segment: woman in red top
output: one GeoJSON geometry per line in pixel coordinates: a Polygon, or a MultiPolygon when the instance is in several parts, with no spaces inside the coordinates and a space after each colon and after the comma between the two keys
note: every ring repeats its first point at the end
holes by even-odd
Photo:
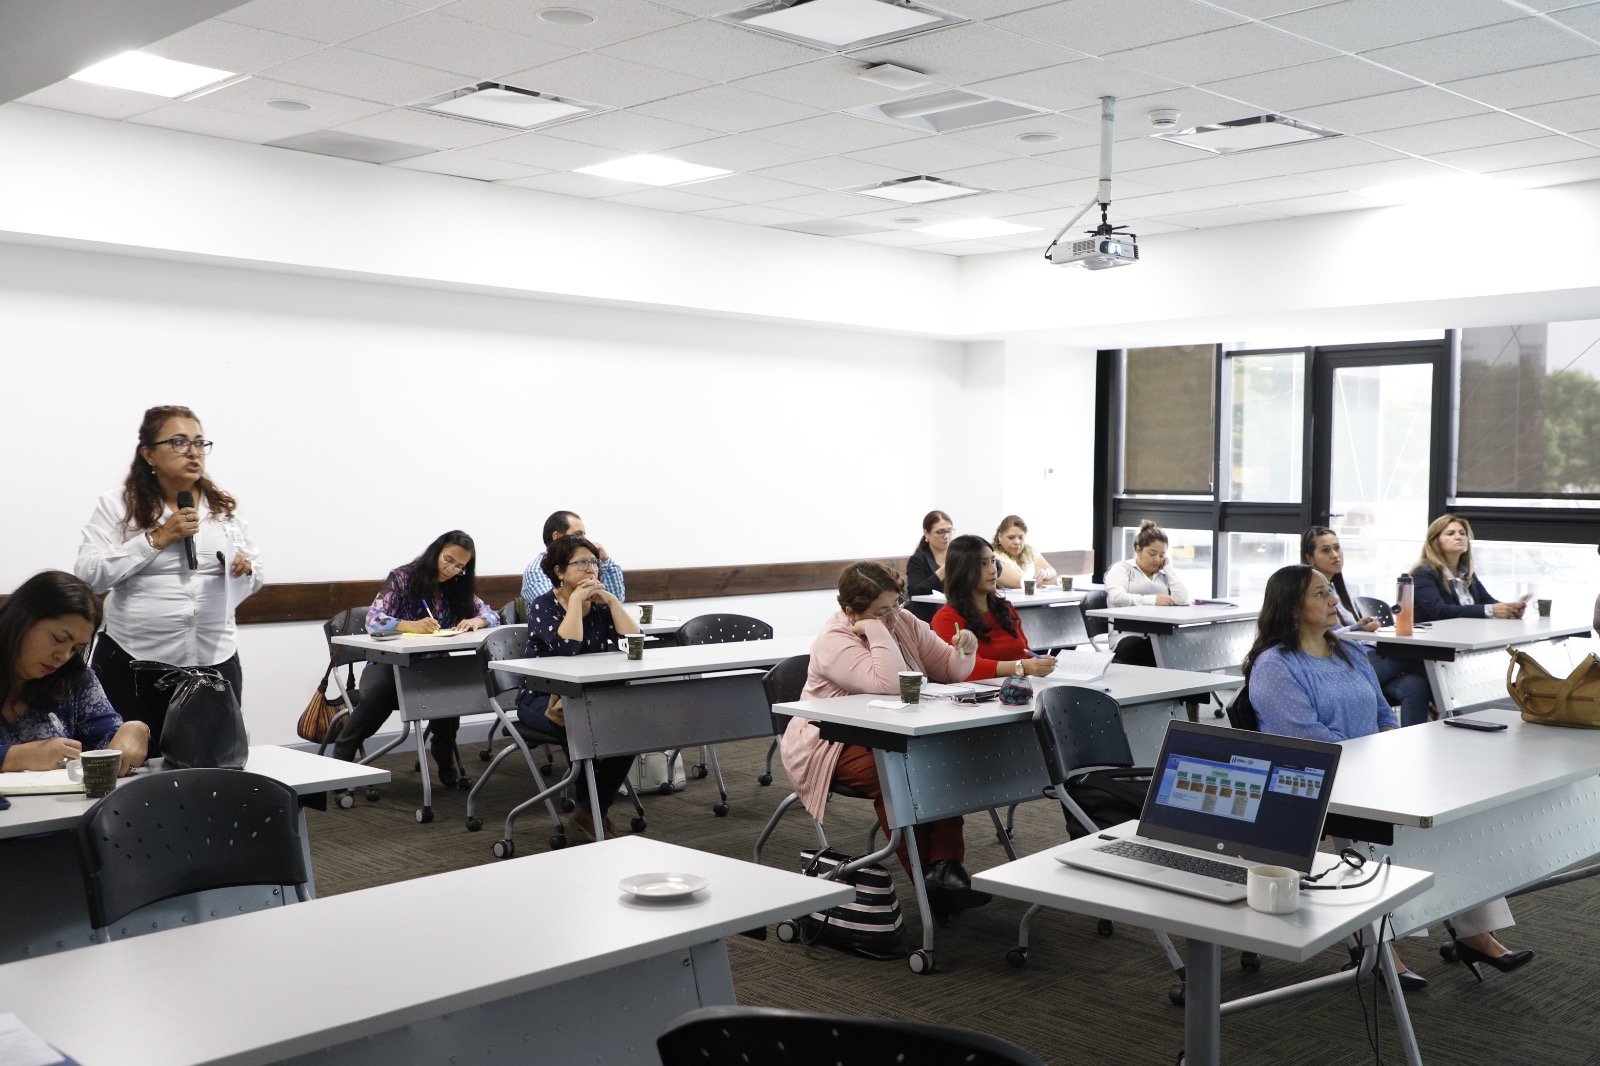
{"type": "Polygon", "coordinates": [[[947,602],[934,616],[931,625],[937,636],[950,643],[960,629],[970,630],[978,639],[978,650],[968,681],[1009,676],[1042,676],[1051,673],[1056,661],[1053,656],[1033,657],[1015,609],[995,591],[1000,568],[992,547],[980,536],[966,535],[955,538],[947,550],[944,582],[947,602]]]}

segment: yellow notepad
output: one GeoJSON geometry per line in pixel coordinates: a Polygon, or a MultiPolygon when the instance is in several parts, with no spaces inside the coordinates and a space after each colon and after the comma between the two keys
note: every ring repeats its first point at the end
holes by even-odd
{"type": "Polygon", "coordinates": [[[85,787],[81,781],[71,781],[65,769],[46,771],[21,771],[0,773],[0,795],[54,794],[63,793],[82,793],[85,787]]]}
{"type": "Polygon", "coordinates": [[[407,632],[401,633],[402,636],[419,638],[426,637],[447,637],[457,635],[460,631],[452,628],[450,629],[442,629],[429,633],[417,633],[407,632]]]}

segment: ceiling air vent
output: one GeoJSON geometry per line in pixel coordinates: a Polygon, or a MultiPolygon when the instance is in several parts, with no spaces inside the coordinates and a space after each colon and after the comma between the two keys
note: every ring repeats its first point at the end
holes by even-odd
{"type": "Polygon", "coordinates": [[[604,106],[552,95],[501,83],[481,82],[408,105],[412,108],[509,129],[528,130],[573,118],[609,110],[604,106]]]}
{"type": "Polygon", "coordinates": [[[959,89],[946,89],[875,105],[868,105],[850,109],[848,113],[924,132],[939,133],[965,129],[1011,119],[1042,114],[1042,109],[996,99],[959,89]]]}
{"type": "Polygon", "coordinates": [[[1194,127],[1188,129],[1154,134],[1155,138],[1176,142],[1208,153],[1222,155],[1261,150],[1325,138],[1338,137],[1342,134],[1284,116],[1270,114],[1194,127]]]}

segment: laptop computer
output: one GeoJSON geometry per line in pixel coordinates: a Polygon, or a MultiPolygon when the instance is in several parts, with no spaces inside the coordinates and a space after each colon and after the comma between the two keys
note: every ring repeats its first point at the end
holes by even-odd
{"type": "Polygon", "coordinates": [[[1281,865],[1309,874],[1316,854],[1342,749],[1339,745],[1249,731],[1174,721],[1167,730],[1135,835],[1056,856],[1065,865],[1219,901],[1234,902],[1246,898],[1246,869],[1255,864],[1281,865]]]}

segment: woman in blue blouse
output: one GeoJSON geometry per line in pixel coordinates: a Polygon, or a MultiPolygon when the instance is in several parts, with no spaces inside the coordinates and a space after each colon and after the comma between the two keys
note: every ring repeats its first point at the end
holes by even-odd
{"type": "MultiPolygon", "coordinates": [[[[525,657],[570,656],[617,650],[617,637],[639,632],[639,627],[618,598],[599,582],[600,557],[597,548],[585,538],[569,535],[555,541],[538,564],[552,583],[552,590],[527,603],[528,621],[525,657]]],[[[517,698],[517,715],[522,724],[566,741],[565,712],[558,697],[532,690],[525,683],[517,698]]],[[[593,771],[602,826],[607,837],[616,833],[606,814],[632,763],[632,757],[624,756],[594,760],[593,771]]],[[[595,804],[585,780],[579,791],[573,822],[593,840],[595,804]]]]}
{"type": "Polygon", "coordinates": [[[1426,622],[1456,617],[1520,619],[1528,604],[1525,599],[1504,603],[1494,600],[1474,573],[1471,554],[1472,529],[1466,520],[1447,513],[1432,522],[1427,529],[1421,557],[1413,570],[1416,622],[1426,622]]]}
{"type": "MultiPolygon", "coordinates": [[[[1338,623],[1337,599],[1326,577],[1310,565],[1296,565],[1277,570],[1267,584],[1255,642],[1244,663],[1250,698],[1262,732],[1337,742],[1397,728],[1398,723],[1366,654],[1348,649],[1332,630],[1338,623]]],[[[1503,897],[1455,916],[1458,955],[1481,980],[1480,962],[1505,972],[1526,964],[1534,957],[1531,950],[1509,951],[1491,933],[1514,922],[1503,897]]],[[[1401,987],[1411,990],[1426,987],[1426,980],[1401,968],[1401,987]]]]}
{"type": "MultiPolygon", "coordinates": [[[[500,625],[498,615],[475,595],[475,545],[470,535],[454,529],[438,537],[414,561],[390,572],[368,611],[366,625],[368,634],[401,633],[429,634],[444,628],[464,631],[500,625]]],[[[335,743],[334,756],[349,761],[355,758],[356,749],[399,707],[393,668],[387,666],[367,665],[361,677],[359,699],[335,743]]],[[[431,749],[442,784],[453,787],[460,777],[458,755],[455,744],[460,718],[452,717],[431,720],[431,749]]]]}
{"type": "Polygon", "coordinates": [[[119,772],[124,776],[145,762],[150,730],[144,722],[124,722],[107,699],[95,673],[87,667],[83,654],[102,620],[99,604],[90,585],[63,571],[44,571],[23,582],[0,608],[0,678],[6,683],[0,707],[0,772],[55,770],[85,750],[116,749],[123,752],[119,772]]]}

